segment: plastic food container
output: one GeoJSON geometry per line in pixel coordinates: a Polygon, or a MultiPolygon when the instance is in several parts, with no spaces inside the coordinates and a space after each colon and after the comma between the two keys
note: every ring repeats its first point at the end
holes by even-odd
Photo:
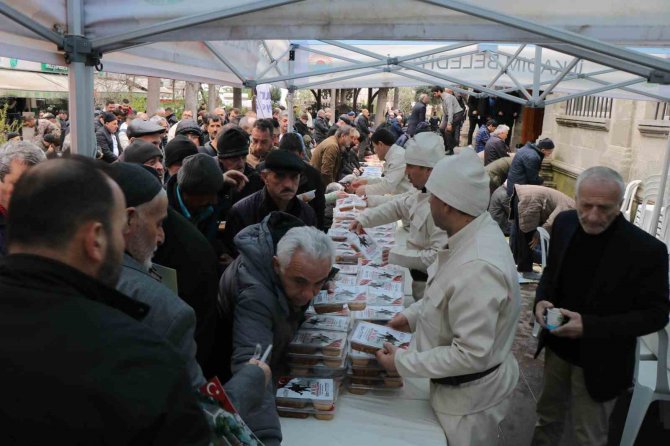
{"type": "Polygon", "coordinates": [[[358,277],[359,281],[359,285],[368,285],[372,282],[383,282],[381,283],[394,282],[402,285],[404,281],[404,272],[401,270],[396,270],[392,268],[380,268],[362,267],[358,277]]]}
{"type": "Polygon", "coordinates": [[[359,268],[358,265],[336,264],[333,266],[338,269],[338,274],[341,275],[350,275],[357,276],[359,272],[359,268]]]}
{"type": "Polygon", "coordinates": [[[403,308],[404,294],[390,291],[384,287],[368,287],[366,291],[366,304],[372,306],[398,306],[403,308]]]}
{"type": "Polygon", "coordinates": [[[401,305],[394,305],[374,306],[368,305],[365,310],[352,312],[352,317],[356,320],[361,320],[380,324],[384,324],[392,319],[394,316],[402,311],[404,307],[401,305]]]}
{"type": "Polygon", "coordinates": [[[386,341],[398,347],[404,348],[408,347],[412,337],[411,334],[389,328],[389,327],[362,321],[357,321],[350,339],[352,349],[369,353],[373,353],[382,348],[386,341]]]}
{"type": "Polygon", "coordinates": [[[298,359],[298,363],[294,362],[295,358],[289,356],[288,363],[292,376],[301,377],[305,376],[309,377],[330,378],[343,378],[347,370],[347,366],[346,355],[341,358],[336,358],[340,361],[336,363],[333,359],[321,359],[314,364],[308,365],[298,359]]]}
{"type": "Polygon", "coordinates": [[[331,410],[327,411],[318,410],[311,408],[304,408],[302,409],[286,407],[277,407],[279,417],[304,419],[312,416],[317,419],[320,420],[328,421],[333,419],[335,415],[335,405],[331,410]]]}
{"type": "Polygon", "coordinates": [[[347,305],[350,310],[355,311],[365,310],[367,298],[364,288],[354,287],[340,287],[332,295],[323,290],[313,299],[312,304],[315,310],[318,314],[329,313],[340,311],[343,305],[347,305]]]}
{"type": "Polygon", "coordinates": [[[333,410],[337,394],[337,387],[333,379],[308,378],[298,377],[280,377],[276,393],[276,403],[278,407],[298,409],[312,408],[321,411],[329,411],[333,410]]]}
{"type": "Polygon", "coordinates": [[[305,330],[301,329],[296,332],[293,339],[289,344],[288,351],[292,353],[304,354],[309,355],[320,354],[327,357],[339,357],[343,354],[347,341],[347,337],[346,333],[332,331],[318,330],[305,330]]]}
{"type": "Polygon", "coordinates": [[[361,367],[374,367],[372,366],[380,367],[376,359],[376,355],[371,353],[367,353],[360,351],[350,349],[349,356],[352,366],[361,367]]]}
{"type": "Polygon", "coordinates": [[[327,331],[348,332],[351,325],[351,321],[350,317],[346,316],[322,315],[315,315],[310,317],[301,325],[300,329],[323,330],[327,331]]]}
{"type": "Polygon", "coordinates": [[[327,233],[328,235],[333,241],[338,242],[344,242],[348,240],[350,232],[348,229],[344,228],[330,228],[327,233]]]}

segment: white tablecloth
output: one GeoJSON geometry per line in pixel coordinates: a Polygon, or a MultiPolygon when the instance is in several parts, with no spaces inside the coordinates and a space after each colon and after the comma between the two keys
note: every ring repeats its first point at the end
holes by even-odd
{"type": "Polygon", "coordinates": [[[283,444],[289,446],[418,446],[447,446],[446,438],[430,406],[428,399],[429,384],[427,379],[410,379],[405,379],[405,384],[402,390],[396,393],[375,392],[364,395],[353,395],[344,390],[337,401],[337,409],[334,419],[329,421],[316,420],[312,417],[304,419],[280,418],[283,436],[283,444]]]}

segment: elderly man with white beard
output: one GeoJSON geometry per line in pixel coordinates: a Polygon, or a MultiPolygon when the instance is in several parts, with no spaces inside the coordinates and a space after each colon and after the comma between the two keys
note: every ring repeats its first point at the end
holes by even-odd
{"type": "MultiPolygon", "coordinates": [[[[168,201],[166,193],[154,173],[147,167],[129,163],[117,163],[104,170],[120,187],[126,199],[126,225],[124,229],[125,247],[122,270],[116,289],[134,299],[150,306],[150,310],[142,322],[152,328],[154,332],[167,340],[184,361],[191,384],[195,390],[207,382],[196,359],[196,343],[194,339],[196,319],[194,310],[176,294],[161,283],[161,277],[152,269],[152,258],[158,246],[163,243],[165,236],[162,225],[168,214],[168,201]]],[[[269,381],[271,374],[268,365],[256,359],[252,359],[241,366],[237,374],[224,384],[224,388],[235,404],[243,418],[258,407],[262,401],[263,390],[269,381]]]]}

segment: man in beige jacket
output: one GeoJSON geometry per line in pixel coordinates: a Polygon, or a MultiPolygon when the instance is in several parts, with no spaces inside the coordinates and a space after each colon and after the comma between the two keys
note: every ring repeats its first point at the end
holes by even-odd
{"type": "Polygon", "coordinates": [[[430,207],[435,224],[446,231],[449,237],[449,244],[438,252],[437,260],[429,269],[428,285],[423,298],[395,317],[389,324],[393,328],[415,332],[409,350],[398,349],[387,343],[376,355],[385,370],[397,370],[402,377],[431,378],[430,402],[451,446],[488,446],[497,444],[498,426],[508,412],[511,395],[518,381],[519,369],[511,350],[520,310],[520,296],[517,273],[509,248],[500,230],[486,210],[489,198],[489,179],[472,148],[466,148],[458,155],[447,157],[436,165],[426,185],[431,194],[430,207]]]}
{"type": "Polygon", "coordinates": [[[397,195],[412,191],[414,189],[406,176],[405,171],[406,162],[405,157],[405,150],[401,147],[395,144],[396,137],[386,128],[379,128],[374,132],[370,138],[375,151],[381,161],[384,161],[381,178],[358,179],[352,183],[352,187],[356,190],[356,194],[360,196],[364,195],[368,197],[368,206],[375,206],[387,201],[391,198],[389,197],[378,200],[378,196],[391,195],[397,195]]]}
{"type": "Polygon", "coordinates": [[[429,202],[430,194],[426,192],[425,185],[434,167],[444,156],[444,146],[442,138],[431,132],[424,132],[416,135],[408,140],[405,147],[406,171],[410,181],[415,188],[413,192],[396,196],[392,200],[373,208],[366,209],[349,228],[359,233],[364,227],[372,227],[394,222],[401,219],[410,221],[409,234],[405,246],[397,245],[389,252],[388,262],[409,268],[413,279],[413,295],[415,300],[420,300],[423,296],[427,278],[427,269],[435,260],[438,251],[447,244],[447,233],[435,225],[431,215],[429,202]]]}
{"type": "Polygon", "coordinates": [[[341,172],[343,153],[351,143],[351,134],[354,129],[350,126],[345,124],[339,127],[334,135],[323,140],[312,152],[310,163],[313,167],[320,171],[324,187],[329,184],[338,180],[341,172]]]}

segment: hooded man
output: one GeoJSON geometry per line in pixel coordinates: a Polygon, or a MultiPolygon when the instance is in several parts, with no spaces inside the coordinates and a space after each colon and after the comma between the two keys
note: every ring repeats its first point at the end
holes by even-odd
{"type": "Polygon", "coordinates": [[[489,200],[489,180],[478,157],[472,148],[466,148],[458,155],[448,157],[437,163],[425,187],[431,194],[430,203],[431,213],[436,225],[447,232],[450,242],[438,252],[436,261],[429,270],[429,278],[423,298],[392,319],[388,325],[396,329],[415,332],[409,350],[400,350],[388,343],[376,353],[378,361],[386,370],[397,370],[402,377],[431,378],[430,401],[450,445],[488,446],[497,442],[498,428],[508,411],[511,395],[518,381],[519,369],[511,350],[520,310],[520,294],[516,269],[508,246],[498,226],[486,211],[489,200]]]}
{"type": "Polygon", "coordinates": [[[408,238],[405,246],[396,245],[389,253],[388,262],[409,268],[413,279],[413,293],[415,300],[421,299],[426,285],[428,267],[435,261],[438,251],[447,244],[447,235],[445,231],[436,226],[430,212],[430,194],[426,192],[425,185],[435,165],[445,156],[443,139],[431,132],[420,133],[409,139],[405,147],[406,173],[416,191],[397,196],[393,199],[379,206],[367,209],[351,224],[351,229],[360,232],[363,228],[372,227],[394,222],[401,219],[410,221],[408,238]]]}

